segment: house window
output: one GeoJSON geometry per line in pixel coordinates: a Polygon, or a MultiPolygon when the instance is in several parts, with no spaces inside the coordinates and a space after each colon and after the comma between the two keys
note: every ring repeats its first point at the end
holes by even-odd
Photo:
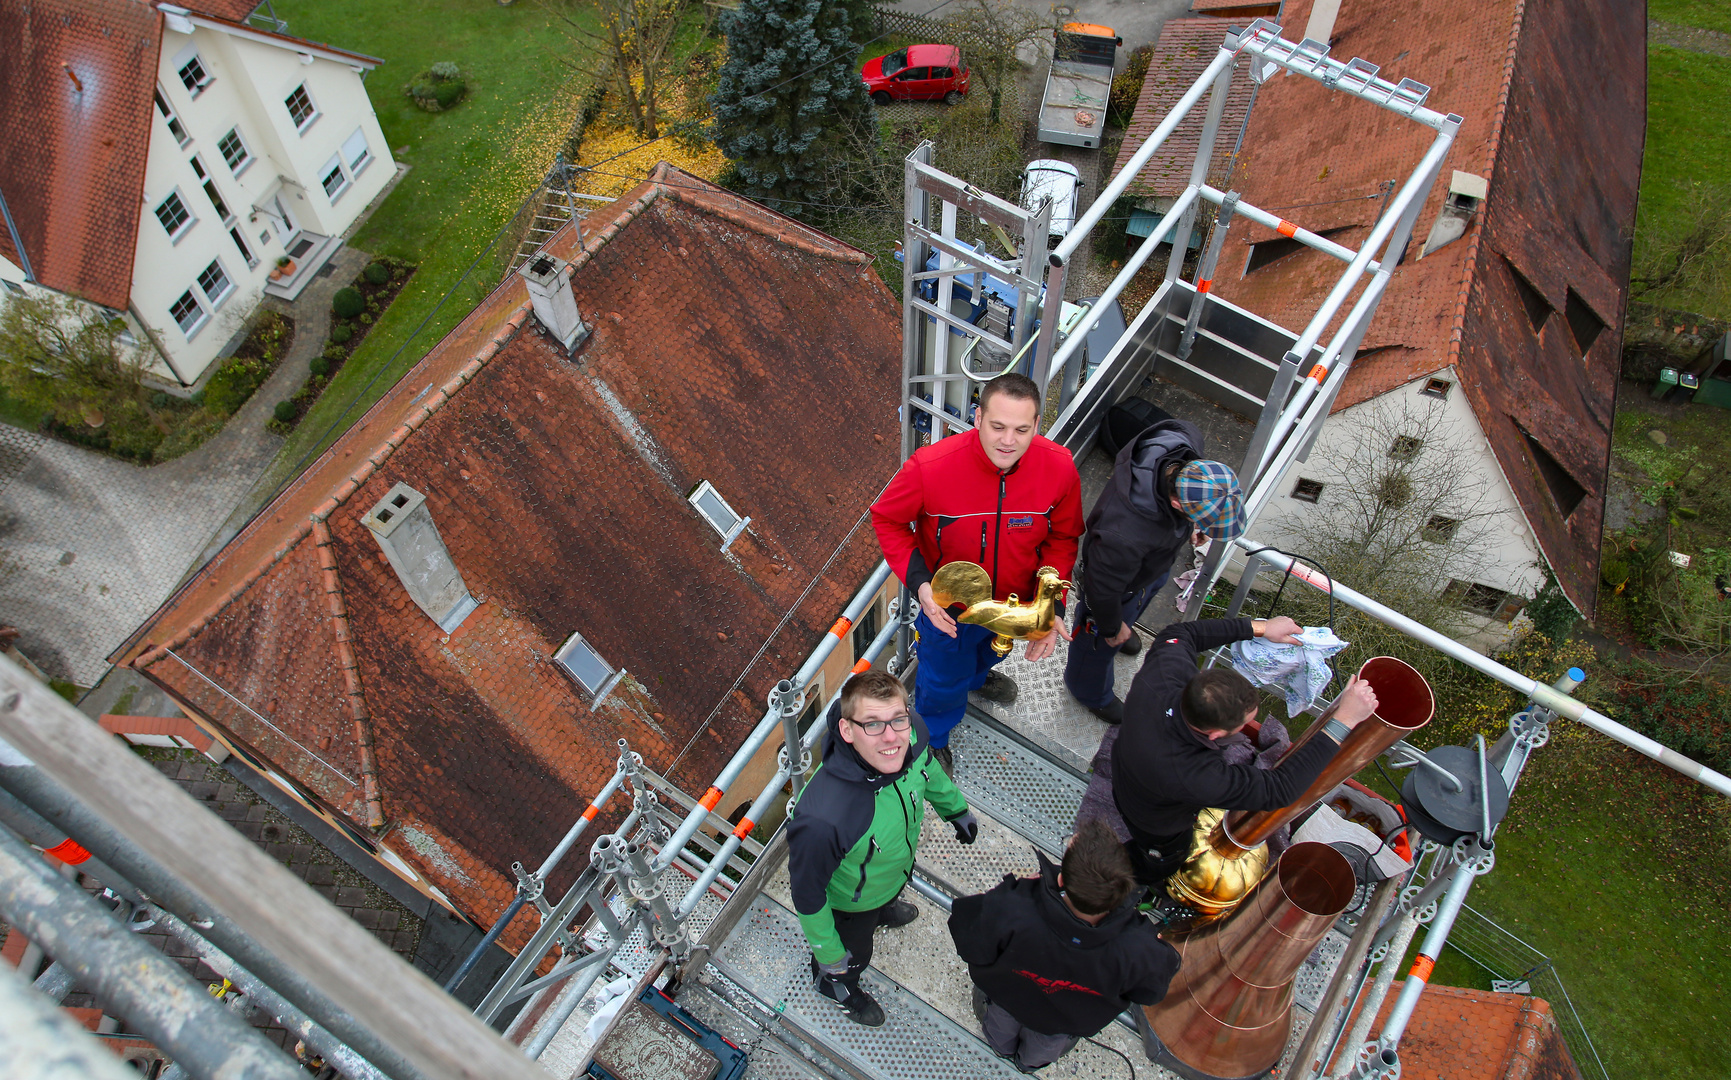
{"type": "Polygon", "coordinates": [[[857,661],[865,655],[880,630],[878,605],[875,599],[854,626],[852,633],[852,641],[853,655],[857,661]]]}
{"type": "Polygon", "coordinates": [[[1443,592],[1443,599],[1460,608],[1503,623],[1511,622],[1524,608],[1526,601],[1521,595],[1478,583],[1456,580],[1451,580],[1443,592]]]}
{"type": "MultiPolygon", "coordinates": [[[[1250,253],[1243,274],[1248,275],[1276,261],[1306,249],[1309,245],[1295,238],[1283,237],[1254,243],[1250,245],[1250,253]]],[[[1346,226],[1321,231],[1317,235],[1328,238],[1348,230],[1346,226]]]]}
{"type": "Polygon", "coordinates": [[[253,255],[237,226],[228,230],[231,237],[249,268],[257,266],[258,259],[253,255]]]}
{"type": "Polygon", "coordinates": [[[183,147],[189,144],[191,139],[175,112],[169,105],[160,89],[154,92],[155,105],[178,144],[183,147]]]}
{"type": "Polygon", "coordinates": [[[1571,287],[1567,292],[1564,314],[1574,340],[1581,354],[1587,354],[1607,325],[1571,287]]]}
{"type": "Polygon", "coordinates": [[[185,206],[177,191],[174,191],[157,206],[155,213],[171,240],[178,241],[192,225],[195,220],[185,206]]]}
{"type": "Polygon", "coordinates": [[[184,64],[180,68],[178,72],[180,78],[188,91],[196,98],[201,92],[210,85],[213,80],[207,73],[199,57],[195,54],[184,64]]]}
{"type": "Polygon", "coordinates": [[[1459,520],[1440,515],[1432,515],[1420,533],[1421,539],[1434,543],[1445,544],[1452,541],[1455,537],[1461,524],[1459,520]]]}
{"type": "Polygon", "coordinates": [[[348,176],[344,173],[339,157],[332,157],[321,171],[321,186],[333,203],[348,187],[350,183],[348,176]]]}
{"type": "Polygon", "coordinates": [[[198,285],[214,309],[233,292],[234,288],[219,260],[214,260],[198,275],[198,285]]]}
{"type": "Polygon", "coordinates": [[[22,295],[25,291],[22,286],[18,283],[9,279],[4,279],[4,284],[7,289],[14,293],[22,295]]]}
{"type": "Polygon", "coordinates": [[[218,146],[232,174],[238,177],[251,163],[253,159],[237,129],[233,128],[220,140],[218,146]]]}
{"type": "Polygon", "coordinates": [[[1313,503],[1317,503],[1324,488],[1324,483],[1305,478],[1299,478],[1290,494],[1293,499],[1313,503]]]}
{"type": "Polygon", "coordinates": [[[1402,462],[1412,462],[1418,457],[1423,445],[1423,440],[1416,437],[1402,435],[1395,438],[1389,450],[1389,457],[1394,460],[1402,462]]]}
{"type": "Polygon", "coordinates": [[[708,481],[702,481],[687,499],[698,511],[723,537],[722,549],[725,550],[751,521],[736,514],[708,481]]]}
{"type": "Polygon", "coordinates": [[[592,705],[598,705],[618,681],[623,673],[611,667],[579,633],[574,633],[554,655],[553,660],[590,696],[592,705]]]}
{"type": "Polygon", "coordinates": [[[319,115],[310,99],[304,83],[296,88],[285,100],[285,104],[297,131],[304,132],[319,115]]]}
{"type": "Polygon", "coordinates": [[[814,685],[808,689],[808,702],[797,723],[797,729],[800,735],[804,736],[821,715],[822,705],[821,685],[814,685]]]}
{"type": "Polygon", "coordinates": [[[344,143],[341,149],[341,156],[353,176],[358,176],[372,160],[364,131],[358,128],[344,143]]]}
{"type": "Polygon", "coordinates": [[[191,165],[196,175],[200,178],[203,189],[220,219],[225,223],[231,223],[234,219],[232,214],[221,197],[214,183],[203,166],[201,160],[196,156],[191,159],[191,165]]]}
{"type": "Polygon", "coordinates": [[[1453,385],[1450,381],[1438,378],[1430,378],[1421,391],[1421,395],[1441,399],[1446,398],[1453,385]]]}
{"type": "Polygon", "coordinates": [[[191,339],[197,331],[208,320],[208,315],[189,289],[171,305],[171,315],[187,338],[191,339]]]}

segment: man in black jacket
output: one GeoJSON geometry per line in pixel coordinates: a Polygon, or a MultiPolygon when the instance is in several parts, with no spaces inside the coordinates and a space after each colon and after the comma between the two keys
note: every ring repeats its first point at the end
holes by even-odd
{"type": "Polygon", "coordinates": [[[1155,424],[1127,444],[1118,455],[1111,480],[1087,518],[1081,549],[1080,601],[1075,634],[1069,647],[1064,677],[1068,692],[1100,718],[1115,725],[1123,719],[1123,704],[1114,693],[1113,659],[1121,649],[1132,656],[1141,648],[1132,625],[1169,577],[1176,558],[1202,535],[1228,543],[1243,531],[1242,495],[1234,471],[1220,462],[1201,460],[1205,440],[1197,426],[1186,421],[1166,420],[1155,424]]]}
{"type": "Polygon", "coordinates": [[[1009,875],[989,893],[956,899],[948,924],[960,958],[967,962],[975,987],[975,1009],[989,1044],[1001,1056],[1012,1059],[1023,1072],[1032,1072],[1060,1058],[1082,1037],[1095,1035],[1132,1003],[1146,1006],[1161,1001],[1180,961],[1175,948],[1164,942],[1134,902],[1135,880],[1124,848],[1103,821],[1090,820],[1073,837],[1059,869],[1037,851],[1041,877],[1019,879],[1009,875]]]}
{"type": "Polygon", "coordinates": [[[1125,704],[1125,719],[1112,754],[1115,803],[1132,837],[1129,847],[1138,880],[1153,886],[1183,866],[1200,809],[1269,810],[1288,805],[1317,777],[1349,730],[1376,711],[1378,701],[1369,683],[1351,679],[1323,733],[1270,770],[1225,762],[1218,742],[1256,717],[1260,702],[1256,689],[1241,675],[1225,666],[1196,671],[1198,653],[1254,637],[1297,645],[1300,625],[1285,616],[1264,621],[1241,618],[1176,623],[1160,631],[1133,683],[1125,704]]]}

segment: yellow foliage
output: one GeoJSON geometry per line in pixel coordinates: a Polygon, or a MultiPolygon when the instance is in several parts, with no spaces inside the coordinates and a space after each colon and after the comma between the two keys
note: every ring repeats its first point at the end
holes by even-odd
{"type": "Polygon", "coordinates": [[[699,153],[692,153],[670,136],[644,145],[645,139],[627,127],[599,130],[592,126],[584,138],[579,153],[579,165],[596,165],[595,171],[581,174],[582,190],[596,195],[619,196],[644,180],[657,161],[666,160],[678,168],[708,180],[716,179],[727,164],[725,157],[711,145],[699,153]]]}

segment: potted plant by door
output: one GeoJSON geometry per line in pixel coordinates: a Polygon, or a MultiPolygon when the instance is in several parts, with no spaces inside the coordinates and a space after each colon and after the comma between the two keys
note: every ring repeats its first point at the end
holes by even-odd
{"type": "Polygon", "coordinates": [[[274,281],[293,276],[296,270],[296,264],[289,256],[285,255],[277,259],[275,268],[270,272],[270,279],[274,281]]]}

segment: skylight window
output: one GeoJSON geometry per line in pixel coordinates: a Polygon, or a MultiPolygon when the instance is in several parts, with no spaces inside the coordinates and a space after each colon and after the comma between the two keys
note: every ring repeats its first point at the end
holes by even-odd
{"type": "Polygon", "coordinates": [[[708,481],[703,481],[692,493],[688,500],[698,511],[723,537],[722,550],[726,550],[751,521],[750,517],[742,517],[733,510],[708,481]]]}
{"type": "Polygon", "coordinates": [[[590,699],[591,706],[598,706],[623,676],[623,671],[612,668],[579,633],[574,633],[554,655],[553,659],[583,690],[590,699]]]}

